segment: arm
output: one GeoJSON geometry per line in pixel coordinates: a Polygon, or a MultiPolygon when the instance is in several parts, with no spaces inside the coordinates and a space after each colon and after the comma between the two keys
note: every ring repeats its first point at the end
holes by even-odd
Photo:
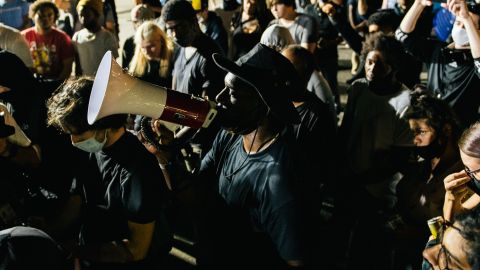
{"type": "Polygon", "coordinates": [[[0,155],[9,159],[16,164],[21,166],[33,168],[37,168],[40,164],[40,149],[38,145],[32,145],[25,147],[20,146],[7,142],[7,147],[0,155]]]}
{"type": "Polygon", "coordinates": [[[72,72],[72,66],[75,58],[71,57],[63,60],[62,61],[62,70],[60,74],[58,79],[63,80],[68,79],[70,76],[72,72]]]}
{"type": "Polygon", "coordinates": [[[468,209],[463,206],[470,207],[473,205],[477,205],[480,201],[480,197],[477,195],[472,196],[467,200],[465,205],[462,204],[462,202],[468,194],[468,189],[466,184],[470,179],[463,170],[459,172],[454,173],[447,176],[444,180],[445,192],[446,190],[443,211],[443,215],[445,220],[452,221],[454,215],[466,209],[468,209]]]}
{"type": "Polygon", "coordinates": [[[470,15],[465,1],[463,0],[448,0],[444,7],[448,7],[448,10],[455,16],[458,21],[462,22],[464,26],[468,36],[469,42],[470,47],[473,58],[480,58],[480,35],[478,30],[475,25],[474,20],[470,15]]]}
{"type": "Polygon", "coordinates": [[[302,36],[301,44],[300,45],[311,52],[313,54],[317,46],[318,36],[317,26],[314,18],[310,16],[306,15],[303,15],[305,20],[304,24],[304,28],[302,36]]]}
{"type": "Polygon", "coordinates": [[[401,22],[399,29],[405,33],[409,34],[415,30],[416,24],[425,7],[427,6],[431,6],[433,3],[429,0],[415,0],[415,1],[411,8],[410,8],[405,16],[401,22]]]}
{"type": "Polygon", "coordinates": [[[366,0],[358,0],[357,9],[358,14],[361,16],[365,16],[367,14],[368,10],[368,6],[366,2],[366,0]]]}
{"type": "Polygon", "coordinates": [[[355,53],[359,54],[361,53],[363,38],[355,30],[350,23],[346,23],[346,20],[342,14],[336,11],[337,9],[331,4],[327,4],[321,9],[325,13],[329,15],[329,19],[332,24],[342,36],[352,49],[355,53]]]}
{"type": "Polygon", "coordinates": [[[151,243],[155,226],[155,222],[144,224],[136,223],[129,221],[128,225],[130,232],[130,237],[126,239],[93,245],[83,246],[78,246],[74,252],[74,256],[83,259],[107,263],[125,263],[145,259],[151,243]]]}

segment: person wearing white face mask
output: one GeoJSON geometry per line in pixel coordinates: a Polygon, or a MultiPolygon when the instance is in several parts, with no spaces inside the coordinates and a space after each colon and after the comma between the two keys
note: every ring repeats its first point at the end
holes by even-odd
{"type": "Polygon", "coordinates": [[[477,120],[479,116],[478,89],[480,85],[480,36],[479,32],[480,6],[472,0],[449,0],[441,5],[450,11],[456,18],[451,35],[454,43],[448,44],[421,36],[415,31],[417,22],[424,8],[432,5],[432,0],[416,0],[405,16],[396,32],[396,36],[403,44],[406,50],[429,65],[427,88],[439,98],[448,102],[458,116],[464,126],[468,126],[477,120]]]}
{"type": "MultiPolygon", "coordinates": [[[[90,153],[87,163],[75,164],[79,169],[72,184],[72,194],[65,209],[70,209],[62,218],[65,227],[78,220],[81,224],[78,243],[71,251],[88,269],[153,269],[159,265],[162,255],[166,255],[170,248],[170,235],[164,225],[162,210],[164,189],[163,175],[155,158],[144,147],[133,134],[125,130],[126,115],[117,115],[105,117],[91,125],[87,124],[87,112],[90,94],[94,80],[84,77],[71,79],[62,84],[48,101],[48,124],[56,127],[70,136],[73,146],[90,153]],[[84,211],[80,217],[80,208],[84,211]],[[154,258],[149,254],[156,254],[154,258]]],[[[57,228],[63,226],[55,224],[57,228]]]]}

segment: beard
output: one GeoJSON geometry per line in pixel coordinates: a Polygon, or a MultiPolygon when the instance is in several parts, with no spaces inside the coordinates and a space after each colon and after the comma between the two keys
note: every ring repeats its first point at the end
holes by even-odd
{"type": "Polygon", "coordinates": [[[228,132],[234,134],[245,135],[250,133],[257,129],[262,119],[267,115],[268,109],[264,106],[259,106],[248,112],[243,111],[241,112],[229,110],[225,108],[220,109],[218,114],[221,127],[228,132]]]}

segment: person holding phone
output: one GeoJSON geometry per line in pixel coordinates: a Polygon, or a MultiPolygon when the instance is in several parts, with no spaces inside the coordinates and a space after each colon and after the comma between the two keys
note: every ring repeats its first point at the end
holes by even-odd
{"type": "Polygon", "coordinates": [[[463,212],[467,209],[471,209],[480,204],[480,122],[476,122],[462,134],[458,144],[460,152],[460,156],[465,168],[461,171],[448,175],[444,181],[445,190],[446,190],[443,212],[444,219],[453,223],[452,217],[459,212],[463,212]]]}
{"type": "Polygon", "coordinates": [[[456,18],[451,35],[454,43],[449,44],[436,40],[430,39],[423,35],[419,34],[417,23],[423,10],[434,3],[430,0],[416,0],[405,16],[395,34],[397,39],[403,44],[407,51],[427,64],[428,68],[428,75],[427,88],[439,98],[448,102],[464,125],[468,126],[477,120],[479,116],[478,111],[479,104],[476,102],[480,83],[480,36],[479,32],[480,6],[471,0],[449,0],[441,5],[448,9],[456,18]]]}

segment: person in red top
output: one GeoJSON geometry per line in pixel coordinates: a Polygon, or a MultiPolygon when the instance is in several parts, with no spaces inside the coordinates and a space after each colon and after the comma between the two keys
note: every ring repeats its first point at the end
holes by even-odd
{"type": "Polygon", "coordinates": [[[33,65],[34,73],[48,79],[63,80],[69,77],[71,73],[74,56],[74,49],[70,37],[62,31],[55,28],[55,22],[59,15],[58,9],[55,4],[47,0],[42,0],[34,2],[30,7],[29,16],[34,20],[35,26],[22,31],[22,34],[28,42],[33,61],[33,65]]]}

